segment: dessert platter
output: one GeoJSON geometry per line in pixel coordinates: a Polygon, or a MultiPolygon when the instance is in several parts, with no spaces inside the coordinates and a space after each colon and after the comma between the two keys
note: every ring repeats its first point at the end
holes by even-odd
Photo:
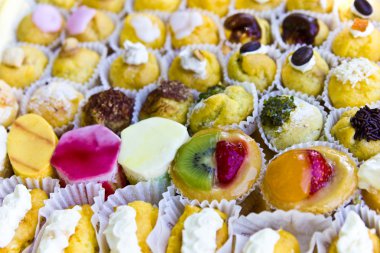
{"type": "Polygon", "coordinates": [[[380,0],[60,0],[0,0],[0,253],[315,253],[380,253],[380,0]]]}

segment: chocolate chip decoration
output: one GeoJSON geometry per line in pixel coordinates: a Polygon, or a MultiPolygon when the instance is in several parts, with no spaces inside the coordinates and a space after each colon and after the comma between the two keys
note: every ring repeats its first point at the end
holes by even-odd
{"type": "Polygon", "coordinates": [[[380,109],[376,108],[372,109],[367,106],[361,108],[350,121],[355,131],[354,139],[357,140],[375,141],[380,140],[380,109]]]}
{"type": "Polygon", "coordinates": [[[289,44],[305,44],[312,45],[319,31],[319,27],[317,19],[311,16],[304,14],[298,13],[294,13],[289,15],[283,20],[282,25],[282,37],[285,42],[289,44]]]}
{"type": "Polygon", "coordinates": [[[369,16],[373,13],[373,9],[370,3],[366,0],[355,0],[354,2],[354,6],[356,10],[360,13],[365,16],[369,16]]]}
{"type": "Polygon", "coordinates": [[[227,18],[225,22],[224,21],[224,26],[226,29],[231,31],[231,35],[228,39],[232,42],[237,43],[241,42],[241,39],[247,37],[252,41],[260,41],[262,34],[261,29],[258,22],[254,16],[250,14],[246,13],[237,13],[227,18]]]}
{"type": "Polygon", "coordinates": [[[307,63],[312,59],[313,55],[313,50],[312,48],[307,46],[302,46],[304,47],[301,47],[294,52],[291,58],[291,62],[296,66],[301,66],[307,63]]]}
{"type": "Polygon", "coordinates": [[[240,50],[240,54],[242,54],[256,51],[256,50],[260,49],[261,45],[261,43],[256,41],[252,42],[249,42],[241,46],[240,50]]]}

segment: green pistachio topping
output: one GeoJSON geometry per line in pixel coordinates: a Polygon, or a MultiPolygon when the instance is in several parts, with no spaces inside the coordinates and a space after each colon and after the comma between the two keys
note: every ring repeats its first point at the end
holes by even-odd
{"type": "Polygon", "coordinates": [[[226,87],[224,85],[220,84],[213,86],[207,89],[207,91],[200,94],[199,97],[198,102],[212,96],[216,94],[223,93],[226,87]]]}
{"type": "Polygon", "coordinates": [[[296,106],[294,102],[294,97],[292,96],[277,96],[267,99],[269,100],[264,101],[264,107],[261,114],[261,120],[264,125],[268,125],[278,127],[278,126],[282,126],[290,117],[291,112],[296,108],[296,106]]]}

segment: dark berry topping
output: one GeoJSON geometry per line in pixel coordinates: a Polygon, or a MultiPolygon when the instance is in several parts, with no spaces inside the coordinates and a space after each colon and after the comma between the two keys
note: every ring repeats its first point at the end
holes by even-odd
{"type": "Polygon", "coordinates": [[[261,43],[257,41],[252,41],[254,42],[249,42],[245,44],[242,46],[241,46],[240,50],[240,54],[242,54],[256,51],[256,50],[260,49],[261,45],[261,43]]]}
{"type": "Polygon", "coordinates": [[[261,29],[258,22],[254,16],[250,14],[244,13],[237,13],[227,18],[224,23],[224,27],[229,30],[231,30],[231,34],[230,38],[228,38],[230,42],[239,43],[241,40],[241,38],[250,38],[251,41],[260,41],[262,34],[261,29]]]}
{"type": "Polygon", "coordinates": [[[312,48],[307,46],[303,46],[295,51],[292,56],[291,58],[291,62],[296,66],[301,66],[307,63],[312,59],[313,55],[313,50],[312,48]]]}
{"type": "Polygon", "coordinates": [[[360,13],[365,16],[369,16],[373,13],[373,9],[371,5],[368,1],[364,0],[355,0],[354,2],[354,6],[356,10],[360,13]]]}
{"type": "Polygon", "coordinates": [[[376,109],[370,109],[367,105],[358,111],[355,116],[351,118],[350,122],[353,127],[355,131],[354,139],[359,141],[363,139],[367,141],[375,141],[380,140],[380,109],[374,108],[376,109]]]}
{"type": "Polygon", "coordinates": [[[282,26],[282,37],[284,41],[290,44],[306,44],[310,45],[314,43],[315,38],[319,31],[319,27],[317,19],[308,15],[303,14],[299,13],[289,14],[283,21],[282,26]]]}

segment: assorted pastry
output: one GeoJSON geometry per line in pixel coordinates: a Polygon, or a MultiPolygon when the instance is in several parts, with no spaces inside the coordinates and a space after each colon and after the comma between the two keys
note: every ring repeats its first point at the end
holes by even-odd
{"type": "MultiPolygon", "coordinates": [[[[172,0],[164,1],[132,0],[37,0],[32,4],[22,0],[2,0],[0,6],[0,47],[0,253],[44,252],[181,252],[185,253],[212,252],[303,252],[306,243],[329,252],[380,252],[380,235],[371,224],[380,223],[380,26],[380,3],[374,0],[286,0],[172,0]],[[231,227],[239,225],[228,210],[231,206],[245,215],[258,210],[259,202],[276,217],[283,217],[276,210],[295,213],[296,224],[305,222],[300,213],[323,219],[327,227],[337,233],[323,232],[325,243],[319,243],[320,237],[306,242],[296,230],[264,226],[240,241],[231,227]],[[104,224],[101,216],[103,203],[122,197],[124,204],[114,202],[104,224]],[[56,184],[51,191],[44,188],[53,180],[56,184]],[[9,16],[17,11],[19,18],[18,23],[9,16]],[[69,190],[81,185],[82,191],[69,190]]],[[[315,226],[313,233],[322,232],[315,226]]]]}
{"type": "Polygon", "coordinates": [[[269,47],[263,45],[259,42],[255,41],[253,42],[249,42],[241,46],[239,50],[231,54],[230,58],[228,58],[227,69],[228,76],[233,80],[241,82],[247,82],[254,83],[256,87],[259,92],[263,92],[273,85],[276,76],[277,70],[277,65],[275,57],[274,59],[275,54],[274,50],[269,47]]]}
{"type": "Polygon", "coordinates": [[[283,87],[306,94],[310,96],[317,96],[321,95],[324,89],[324,84],[330,69],[328,64],[318,51],[309,46],[302,46],[295,50],[288,53],[284,59],[282,63],[281,70],[281,83],[283,87]]]}
{"type": "Polygon", "coordinates": [[[168,72],[168,79],[175,81],[180,81],[188,87],[196,90],[201,92],[205,92],[208,88],[216,85],[220,83],[223,79],[222,68],[221,63],[215,50],[211,51],[206,49],[199,49],[195,48],[187,47],[174,57],[170,64],[168,72]]]}
{"type": "Polygon", "coordinates": [[[260,119],[260,126],[262,130],[263,136],[273,147],[274,150],[283,150],[293,145],[303,143],[319,140],[323,135],[324,117],[323,111],[316,103],[312,103],[296,96],[283,94],[285,95],[276,95],[264,98],[260,105],[261,106],[259,115],[260,119]]]}

